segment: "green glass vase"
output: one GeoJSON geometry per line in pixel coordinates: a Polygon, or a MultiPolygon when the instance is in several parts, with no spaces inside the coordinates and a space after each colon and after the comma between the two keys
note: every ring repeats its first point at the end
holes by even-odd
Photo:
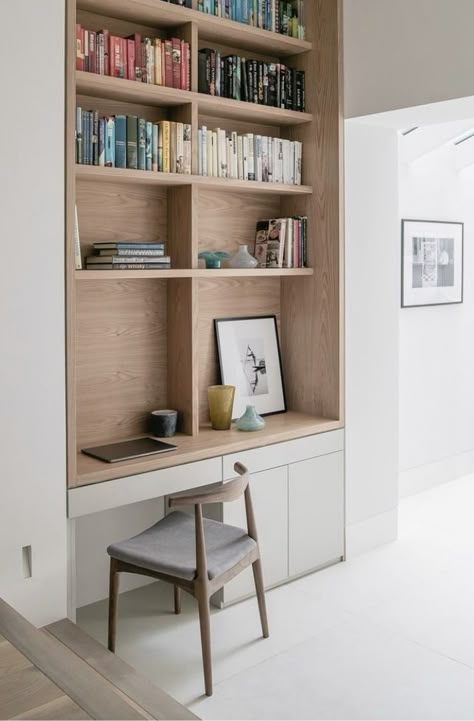
{"type": "Polygon", "coordinates": [[[247,432],[263,430],[266,424],[265,420],[256,412],[256,408],[251,405],[247,405],[246,409],[243,415],[238,419],[236,423],[236,427],[241,431],[249,431],[247,432]]]}
{"type": "Polygon", "coordinates": [[[208,387],[208,396],[210,419],[213,430],[229,430],[232,422],[232,415],[235,393],[235,386],[227,385],[217,385],[208,387]]]}

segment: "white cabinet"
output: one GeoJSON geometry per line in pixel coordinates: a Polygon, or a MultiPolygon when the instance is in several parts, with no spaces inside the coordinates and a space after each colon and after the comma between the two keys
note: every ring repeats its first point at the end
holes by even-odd
{"type": "Polygon", "coordinates": [[[290,577],[299,575],[321,566],[341,559],[344,554],[344,453],[337,452],[289,465],[289,573],[290,577]]]}
{"type": "MultiPolygon", "coordinates": [[[[256,518],[263,569],[265,586],[268,587],[285,581],[288,577],[288,467],[284,466],[253,474],[250,481],[251,495],[256,518]]],[[[225,586],[218,598],[218,602],[228,603],[240,598],[254,593],[253,570],[249,567],[225,586]]],[[[222,520],[226,523],[246,529],[245,504],[243,499],[224,505],[222,509],[222,520]]]]}

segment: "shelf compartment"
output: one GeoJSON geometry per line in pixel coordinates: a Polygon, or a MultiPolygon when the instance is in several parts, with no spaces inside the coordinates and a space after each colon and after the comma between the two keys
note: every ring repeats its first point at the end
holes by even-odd
{"type": "Polygon", "coordinates": [[[248,120],[250,112],[256,122],[278,126],[291,126],[311,123],[313,118],[312,114],[261,105],[156,85],[80,71],[76,71],[76,90],[78,94],[112,100],[153,106],[172,107],[180,106],[189,103],[196,103],[200,112],[208,115],[239,120],[248,120]]]}
{"type": "Polygon", "coordinates": [[[191,22],[197,26],[201,39],[223,43],[240,48],[267,54],[270,47],[272,56],[288,57],[312,51],[312,43],[290,37],[222,18],[218,18],[195,10],[180,7],[157,0],[78,0],[78,9],[158,27],[171,28],[191,22]]]}
{"type": "Polygon", "coordinates": [[[84,165],[76,165],[76,179],[81,180],[91,180],[115,183],[129,183],[169,187],[186,186],[195,186],[210,190],[222,192],[257,193],[275,195],[308,195],[312,193],[312,188],[308,186],[284,185],[273,183],[227,179],[170,173],[162,173],[158,172],[84,165]]]}
{"type": "Polygon", "coordinates": [[[269,445],[307,436],[339,429],[343,424],[339,421],[311,416],[305,414],[290,412],[267,417],[267,424],[265,430],[252,434],[239,432],[234,425],[230,431],[214,431],[208,426],[201,427],[199,435],[191,437],[179,434],[170,440],[177,446],[177,450],[167,454],[117,463],[110,465],[78,452],[77,459],[77,477],[70,483],[70,488],[78,487],[166,468],[214,457],[269,445]]]}
{"type": "Polygon", "coordinates": [[[190,278],[216,280],[234,278],[249,278],[299,277],[313,276],[314,272],[312,268],[238,269],[229,269],[225,268],[220,270],[200,269],[175,269],[153,270],[80,270],[75,272],[76,281],[107,280],[118,280],[151,279],[155,278],[162,279],[190,278]]]}

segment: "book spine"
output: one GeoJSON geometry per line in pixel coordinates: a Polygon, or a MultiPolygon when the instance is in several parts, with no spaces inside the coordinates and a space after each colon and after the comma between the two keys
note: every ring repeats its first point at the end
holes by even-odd
{"type": "Polygon", "coordinates": [[[99,163],[99,113],[96,109],[92,114],[92,124],[92,164],[98,167],[99,163]]]}
{"type": "Polygon", "coordinates": [[[160,38],[156,38],[154,41],[155,67],[155,84],[159,85],[163,85],[163,79],[162,56],[162,42],[160,38]]]}
{"type": "Polygon", "coordinates": [[[258,135],[255,135],[254,140],[254,144],[255,152],[254,150],[255,162],[255,180],[261,182],[262,182],[263,178],[263,155],[262,140],[262,136],[258,135]]]}
{"type": "Polygon", "coordinates": [[[137,123],[137,168],[140,170],[146,170],[146,120],[142,118],[138,118],[137,123]]]}
{"type": "Polygon", "coordinates": [[[168,87],[173,87],[173,46],[171,40],[165,40],[165,85],[168,87]]]}
{"type": "Polygon", "coordinates": [[[83,123],[82,125],[83,112],[81,107],[77,107],[76,110],[76,162],[82,165],[83,161],[83,123]]]}
{"type": "Polygon", "coordinates": [[[153,125],[151,121],[146,121],[145,126],[145,168],[148,172],[152,170],[152,143],[153,129],[153,125]]]}
{"type": "Polygon", "coordinates": [[[219,172],[218,151],[218,136],[216,131],[212,131],[212,177],[219,177],[219,172]]]}
{"type": "Polygon", "coordinates": [[[157,263],[129,263],[105,264],[105,265],[93,263],[94,257],[86,259],[86,267],[90,270],[163,270],[170,267],[170,259],[168,260],[163,259],[163,262],[157,263]]]}
{"type": "Polygon", "coordinates": [[[178,89],[181,87],[181,43],[180,39],[176,38],[172,38],[171,42],[172,44],[172,87],[178,89]]]}
{"type": "Polygon", "coordinates": [[[115,117],[107,117],[106,120],[105,156],[105,167],[115,167],[115,117]]]}
{"type": "Polygon", "coordinates": [[[96,35],[94,31],[89,31],[89,71],[95,74],[96,70],[96,35]]]}
{"type": "Polygon", "coordinates": [[[192,174],[192,128],[191,124],[184,124],[183,128],[184,140],[184,173],[188,175],[192,174]]]}
{"type": "Polygon", "coordinates": [[[105,143],[106,123],[106,119],[102,117],[99,120],[99,132],[98,155],[98,165],[104,168],[105,164],[105,143]]]}
{"type": "Polygon", "coordinates": [[[137,116],[127,116],[126,119],[127,137],[127,141],[126,145],[127,149],[127,168],[134,169],[138,169],[138,120],[137,116]]]}
{"type": "Polygon", "coordinates": [[[104,66],[104,35],[102,31],[97,34],[97,59],[96,72],[101,75],[105,75],[104,66]]]}
{"type": "Polygon", "coordinates": [[[81,24],[76,24],[76,70],[83,71],[84,69],[84,54],[83,50],[84,34],[81,24]]]}
{"type": "Polygon", "coordinates": [[[248,180],[255,181],[256,177],[255,164],[255,156],[254,135],[250,133],[247,135],[248,139],[248,180]]]}
{"type": "Polygon", "coordinates": [[[103,40],[103,44],[104,48],[103,47],[104,59],[104,69],[103,71],[104,75],[108,76],[111,74],[110,71],[110,32],[106,29],[102,29],[103,40]]]}
{"type": "Polygon", "coordinates": [[[237,180],[239,176],[238,171],[238,139],[237,132],[233,131],[231,135],[231,165],[232,169],[231,173],[231,177],[237,180]]]}
{"type": "Polygon", "coordinates": [[[148,258],[163,257],[164,255],[164,249],[146,249],[142,247],[132,248],[134,247],[124,248],[116,246],[118,247],[112,250],[113,255],[110,255],[108,251],[99,250],[99,257],[112,257],[116,256],[121,257],[136,257],[137,253],[148,260],[148,258]]]}
{"type": "Polygon", "coordinates": [[[202,137],[201,145],[202,161],[202,175],[207,177],[208,175],[208,130],[206,125],[201,128],[202,137]]]}
{"type": "Polygon", "coordinates": [[[186,54],[186,44],[184,40],[180,40],[180,64],[179,69],[180,71],[179,88],[185,90],[186,88],[186,69],[187,65],[186,54]]]}
{"type": "Polygon", "coordinates": [[[168,173],[170,172],[170,142],[171,138],[170,121],[163,121],[160,123],[160,127],[162,134],[162,154],[163,158],[162,165],[162,171],[168,173]]]}
{"type": "Polygon", "coordinates": [[[119,39],[115,36],[111,35],[109,39],[109,51],[110,73],[111,77],[119,77],[120,59],[120,46],[119,39]]]}
{"type": "Polygon", "coordinates": [[[218,177],[222,178],[226,178],[228,177],[226,133],[224,129],[216,128],[217,136],[217,142],[218,164],[218,177]]]}
{"type": "Polygon", "coordinates": [[[126,40],[127,48],[127,78],[130,80],[136,80],[136,65],[135,48],[136,48],[134,39],[129,38],[126,40]]]}
{"type": "Polygon", "coordinates": [[[89,34],[88,30],[84,29],[83,32],[83,41],[84,63],[84,71],[88,72],[89,70],[89,34]]]}
{"type": "Polygon", "coordinates": [[[184,174],[184,127],[183,123],[178,122],[176,125],[176,167],[175,172],[180,174],[184,174]]]}
{"type": "Polygon", "coordinates": [[[118,168],[127,168],[127,117],[124,115],[117,115],[115,118],[115,166],[118,168]]]}
{"type": "Polygon", "coordinates": [[[159,129],[157,124],[152,124],[152,171],[157,172],[158,170],[158,135],[159,129]]]}

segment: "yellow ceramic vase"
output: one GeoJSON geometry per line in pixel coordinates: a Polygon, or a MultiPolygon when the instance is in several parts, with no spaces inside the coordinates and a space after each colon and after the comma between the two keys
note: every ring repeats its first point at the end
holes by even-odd
{"type": "Polygon", "coordinates": [[[218,385],[208,387],[208,397],[211,425],[214,430],[226,430],[230,429],[232,421],[232,415],[235,392],[235,387],[230,385],[218,385]]]}

